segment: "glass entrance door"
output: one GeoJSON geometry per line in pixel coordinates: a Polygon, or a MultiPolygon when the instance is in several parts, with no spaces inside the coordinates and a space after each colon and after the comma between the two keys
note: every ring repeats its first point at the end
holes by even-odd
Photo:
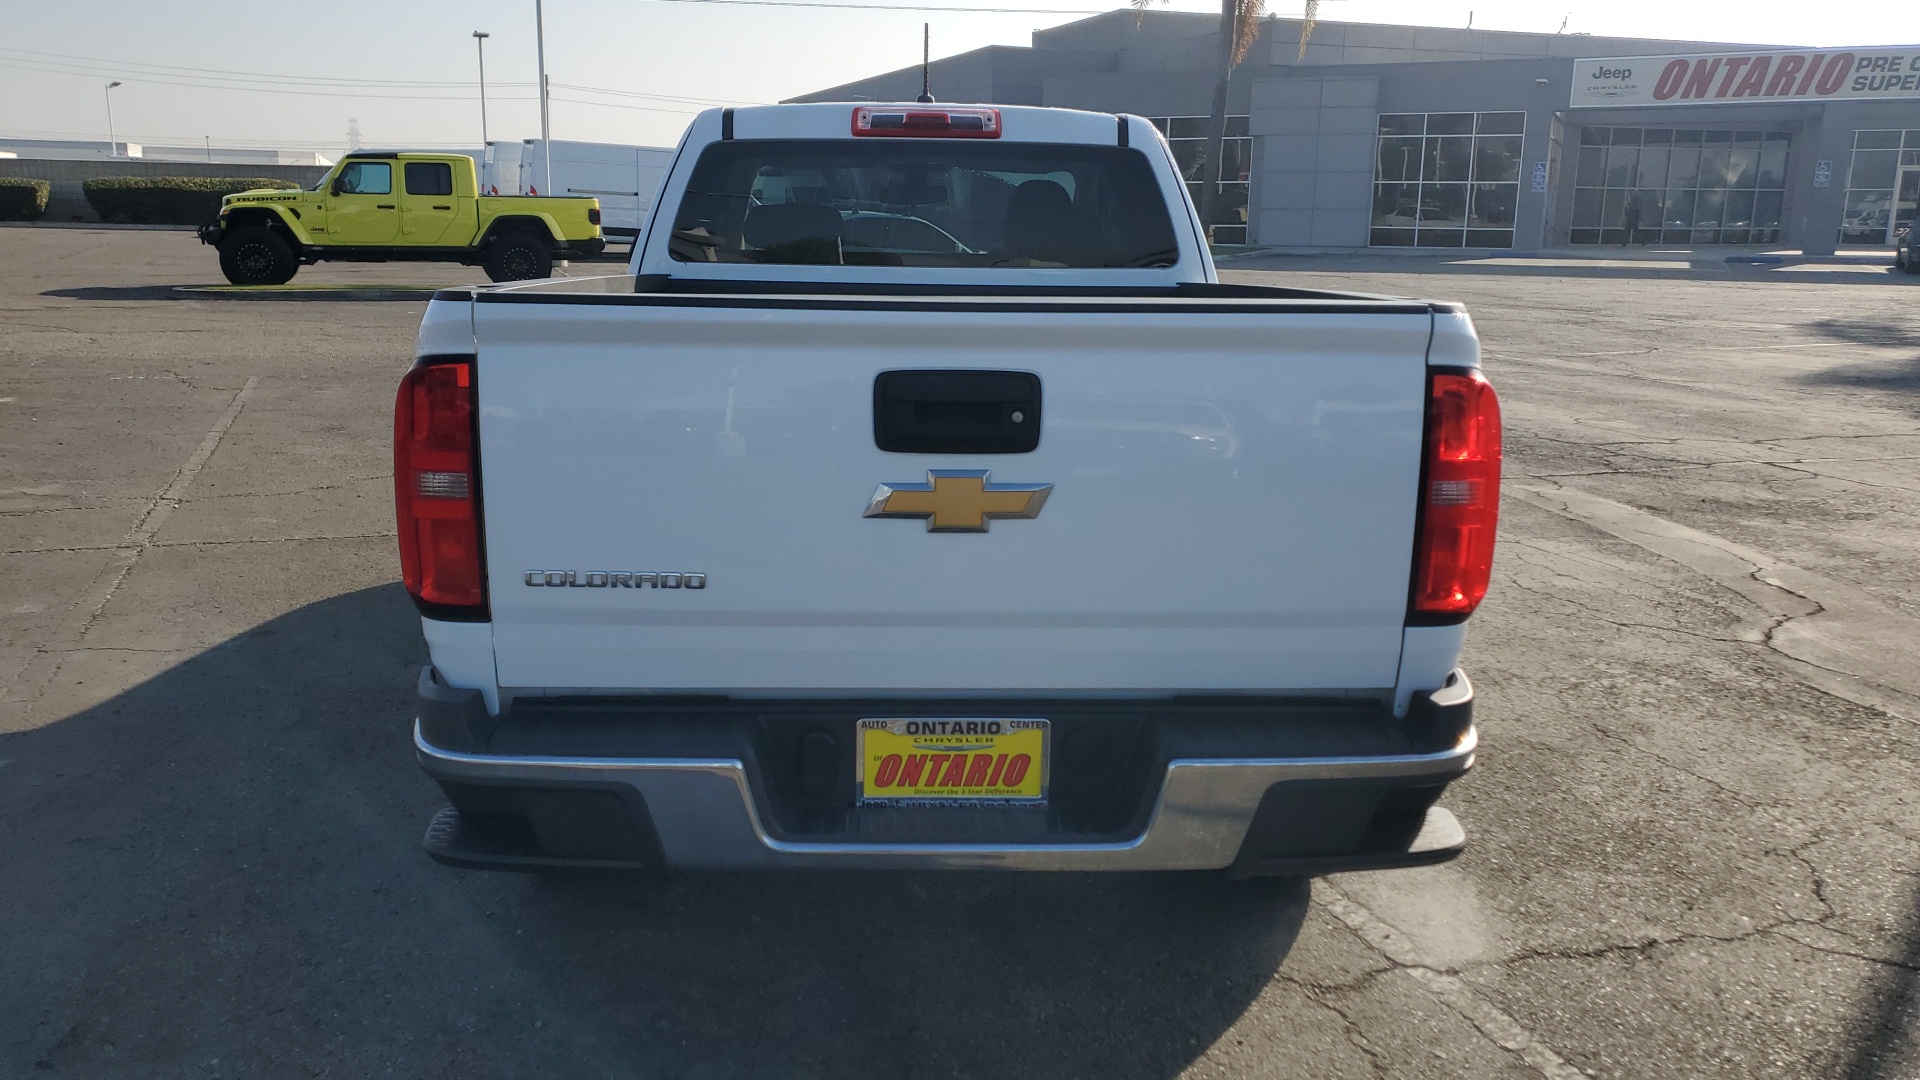
{"type": "Polygon", "coordinates": [[[1906,167],[1899,171],[1893,210],[1887,242],[1892,245],[1901,233],[1914,224],[1920,213],[1920,167],[1906,167]]]}

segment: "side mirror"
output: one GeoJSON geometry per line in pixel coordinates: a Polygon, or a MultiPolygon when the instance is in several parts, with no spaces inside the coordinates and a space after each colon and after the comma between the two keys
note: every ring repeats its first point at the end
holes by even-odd
{"type": "Polygon", "coordinates": [[[344,175],[334,177],[329,188],[330,194],[337,196],[343,193],[344,189],[344,175]]]}

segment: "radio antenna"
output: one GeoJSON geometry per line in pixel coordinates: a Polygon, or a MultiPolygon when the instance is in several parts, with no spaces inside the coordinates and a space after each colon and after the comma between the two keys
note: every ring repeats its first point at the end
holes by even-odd
{"type": "Polygon", "coordinates": [[[917,101],[922,104],[932,104],[935,100],[930,91],[930,23],[923,23],[923,63],[922,67],[923,81],[922,91],[917,101]]]}

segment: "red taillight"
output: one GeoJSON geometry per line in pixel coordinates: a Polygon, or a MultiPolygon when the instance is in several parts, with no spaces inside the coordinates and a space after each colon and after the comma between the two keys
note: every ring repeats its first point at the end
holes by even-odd
{"type": "Polygon", "coordinates": [[[395,411],[395,483],[400,553],[405,587],[426,612],[437,617],[485,618],[486,598],[478,507],[474,416],[474,368],[468,358],[447,362],[427,361],[408,372],[400,386],[395,411]]]}
{"type": "Polygon", "coordinates": [[[601,210],[597,207],[588,209],[588,217],[590,224],[597,225],[601,225],[601,210]]]}
{"type": "Polygon", "coordinates": [[[1494,387],[1476,370],[1439,370],[1431,373],[1425,425],[1425,455],[1410,615],[1437,621],[1453,621],[1471,614],[1488,588],[1495,544],[1502,454],[1500,412],[1494,387]]]}
{"type": "Polygon", "coordinates": [[[1000,111],[992,108],[874,107],[862,106],[853,110],[852,131],[853,136],[945,138],[999,138],[1001,133],[1000,111]]]}

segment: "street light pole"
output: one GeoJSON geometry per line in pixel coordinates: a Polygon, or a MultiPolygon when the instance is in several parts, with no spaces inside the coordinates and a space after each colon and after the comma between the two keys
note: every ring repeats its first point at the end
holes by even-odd
{"type": "Polygon", "coordinates": [[[542,0],[535,0],[536,10],[536,37],[539,83],[539,97],[541,124],[541,133],[544,161],[545,182],[550,190],[553,183],[551,163],[551,143],[549,118],[548,81],[544,60],[544,24],[542,0]]]}
{"type": "Polygon", "coordinates": [[[107,83],[105,89],[106,109],[109,128],[109,158],[118,157],[111,102],[111,90],[123,84],[118,80],[107,83]]]}
{"type": "Polygon", "coordinates": [[[476,30],[472,34],[478,48],[480,100],[483,142],[482,146],[483,150],[487,142],[487,116],[485,90],[484,57],[484,42],[490,35],[486,32],[476,30]]]}

